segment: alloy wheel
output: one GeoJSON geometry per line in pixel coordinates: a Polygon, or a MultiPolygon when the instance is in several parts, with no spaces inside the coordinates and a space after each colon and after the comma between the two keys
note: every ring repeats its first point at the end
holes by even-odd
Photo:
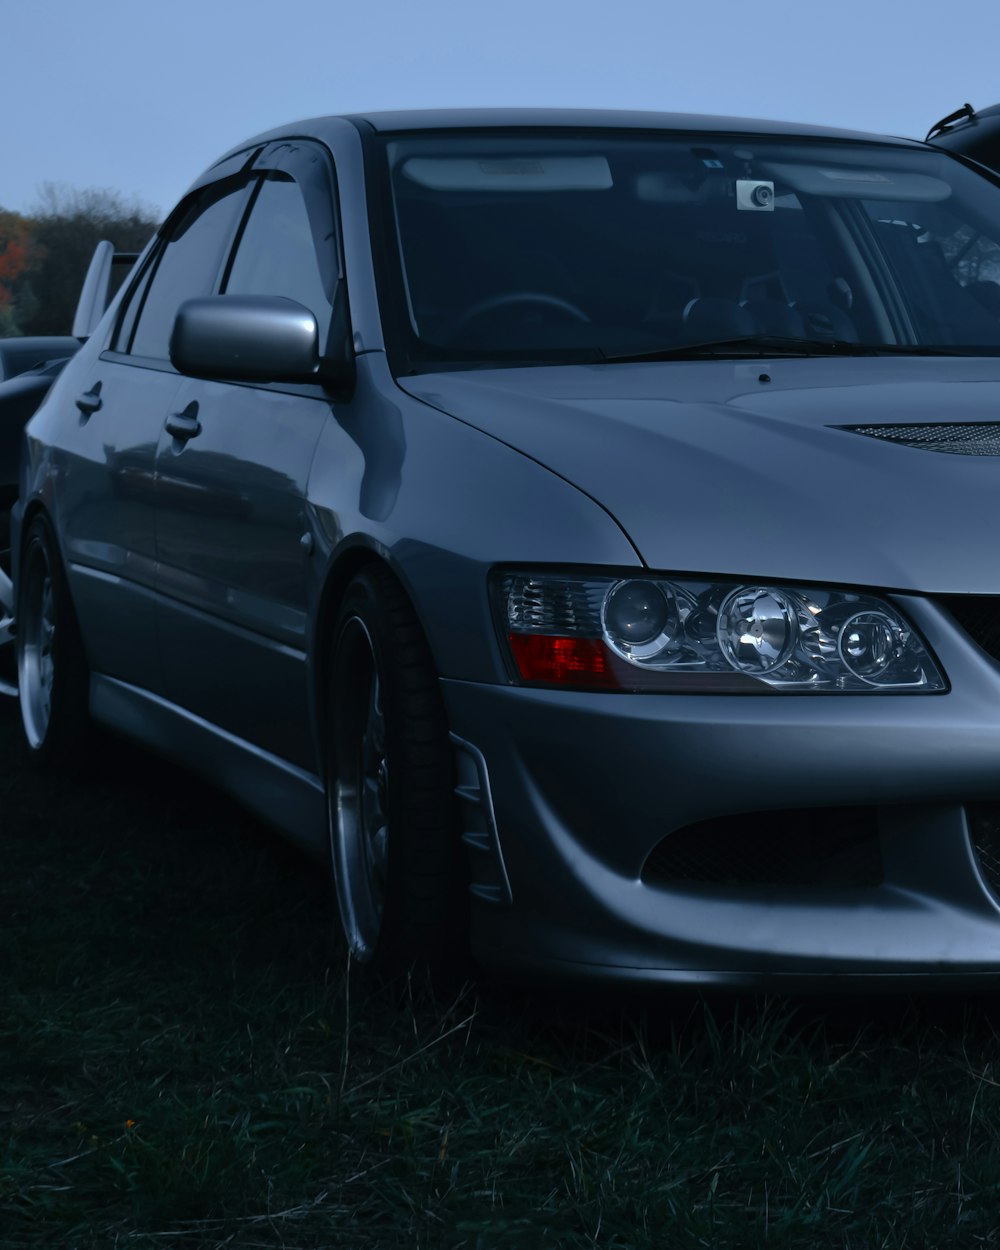
{"type": "Polygon", "coordinates": [[[345,621],[337,649],[333,686],[339,693],[334,719],[334,778],[330,793],[335,882],[344,929],[352,955],[361,962],[372,958],[380,936],[385,908],[389,855],[389,760],[386,745],[386,723],[382,694],[383,686],[371,637],[365,623],[355,616],[345,621]]]}
{"type": "Polygon", "coordinates": [[[31,546],[23,573],[25,584],[21,615],[18,625],[18,674],[24,730],[30,746],[37,749],[45,740],[50,728],[55,677],[56,612],[52,572],[43,544],[39,542],[31,546]]]}

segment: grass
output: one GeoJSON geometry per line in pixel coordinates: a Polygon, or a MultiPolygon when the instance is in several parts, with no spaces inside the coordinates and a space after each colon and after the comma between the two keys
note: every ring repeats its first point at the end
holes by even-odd
{"type": "Polygon", "coordinates": [[[4,867],[0,886],[0,1247],[96,1247],[358,1247],[792,1247],[965,1247],[1000,1244],[1000,1042],[989,1002],[772,1002],[667,996],[627,1004],[517,993],[480,980],[442,1001],[421,983],[374,989],[350,967],[334,933],[323,875],[209,788],[128,748],[84,781],[35,775],[19,769],[14,707],[0,701],[0,819],[4,867]]]}

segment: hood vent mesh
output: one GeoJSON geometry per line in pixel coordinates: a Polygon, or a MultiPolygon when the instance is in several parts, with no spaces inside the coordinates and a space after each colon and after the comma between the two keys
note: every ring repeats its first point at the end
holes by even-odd
{"type": "Polygon", "coordinates": [[[911,447],[943,453],[978,456],[1000,456],[1000,422],[976,422],[970,423],[902,424],[856,425],[836,427],[843,430],[911,447]]]}

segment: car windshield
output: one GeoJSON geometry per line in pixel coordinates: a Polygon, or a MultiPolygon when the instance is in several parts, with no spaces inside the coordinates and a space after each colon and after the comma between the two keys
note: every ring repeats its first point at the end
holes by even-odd
{"type": "Polygon", "coordinates": [[[946,153],[873,142],[750,136],[536,130],[532,132],[448,132],[384,137],[385,204],[391,242],[381,276],[387,342],[397,371],[489,365],[691,356],[948,351],[990,354],[1000,351],[1000,188],[946,153]]]}

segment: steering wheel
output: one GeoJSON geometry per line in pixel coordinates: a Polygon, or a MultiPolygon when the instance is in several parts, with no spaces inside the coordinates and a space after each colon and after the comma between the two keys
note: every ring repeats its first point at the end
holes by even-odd
{"type": "Polygon", "coordinates": [[[592,320],[582,309],[568,300],[543,292],[525,290],[501,293],[482,300],[464,313],[454,328],[452,338],[459,336],[477,320],[495,313],[513,310],[534,308],[578,322],[588,323],[592,320]]]}

